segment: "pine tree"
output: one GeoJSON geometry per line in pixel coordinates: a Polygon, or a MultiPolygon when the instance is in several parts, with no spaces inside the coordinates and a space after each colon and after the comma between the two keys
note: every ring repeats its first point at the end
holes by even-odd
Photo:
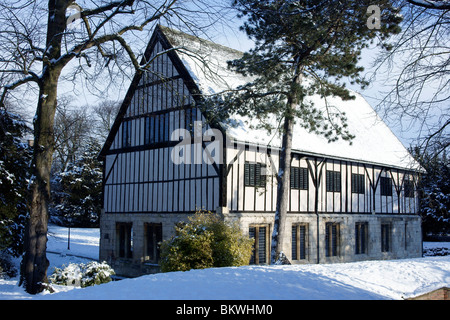
{"type": "Polygon", "coordinates": [[[325,99],[329,96],[336,96],[344,100],[354,99],[342,80],[347,79],[364,87],[368,83],[360,78],[363,68],[357,64],[362,50],[367,47],[370,41],[377,39],[382,43],[392,34],[399,33],[401,17],[391,5],[390,1],[383,0],[376,3],[380,11],[380,28],[369,28],[370,23],[367,11],[372,1],[284,1],[235,0],[233,5],[246,20],[242,28],[255,43],[255,47],[238,59],[229,63],[231,68],[244,75],[252,76],[254,80],[223,97],[224,104],[235,112],[264,120],[275,115],[281,124],[282,142],[279,169],[277,177],[278,187],[274,229],[272,239],[271,259],[273,264],[279,254],[286,250],[283,243],[277,240],[284,238],[290,174],[291,151],[294,122],[299,122],[301,126],[317,134],[323,135],[331,142],[340,138],[350,141],[353,137],[351,130],[347,127],[345,115],[330,111],[331,105],[325,111],[318,108],[306,98],[315,94],[325,99]]]}
{"type": "Polygon", "coordinates": [[[418,189],[420,193],[420,200],[419,211],[422,217],[422,231],[425,238],[428,234],[437,235],[450,233],[450,164],[449,159],[445,152],[441,154],[433,155],[429,153],[421,151],[419,147],[412,149],[412,153],[416,159],[426,171],[419,180],[418,189]]]}
{"type": "Polygon", "coordinates": [[[22,253],[23,247],[24,226],[27,214],[27,189],[30,176],[31,148],[23,140],[25,134],[31,131],[19,116],[0,109],[0,250],[4,250],[13,255],[18,256],[22,253]]]}
{"type": "Polygon", "coordinates": [[[53,194],[56,204],[54,207],[54,213],[64,225],[80,227],[98,227],[101,208],[102,186],[102,163],[96,159],[101,148],[97,141],[91,141],[82,155],[79,160],[69,164],[65,171],[59,174],[55,179],[58,180],[59,190],[53,194]]]}

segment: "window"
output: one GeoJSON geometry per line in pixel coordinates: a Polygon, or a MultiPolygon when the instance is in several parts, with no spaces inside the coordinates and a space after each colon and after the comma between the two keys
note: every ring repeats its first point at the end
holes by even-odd
{"type": "Polygon", "coordinates": [[[132,245],[133,241],[132,236],[132,224],[130,223],[116,223],[116,237],[117,241],[116,246],[116,250],[120,258],[132,258],[132,245]]]}
{"type": "Polygon", "coordinates": [[[131,145],[131,131],[132,127],[131,124],[131,120],[127,120],[122,123],[122,146],[123,148],[130,147],[131,145]]]}
{"type": "Polygon", "coordinates": [[[392,179],[387,177],[380,177],[380,191],[382,196],[392,196],[392,179]]]}
{"type": "Polygon", "coordinates": [[[368,229],[368,223],[366,222],[358,222],[360,223],[355,223],[355,254],[367,254],[367,249],[368,229]]]}
{"type": "Polygon", "coordinates": [[[153,131],[154,123],[154,118],[152,117],[146,117],[145,120],[145,144],[147,145],[153,143],[152,139],[154,139],[153,131]]]}
{"type": "Polygon", "coordinates": [[[169,131],[170,127],[170,112],[165,114],[161,114],[148,116],[145,119],[145,144],[152,144],[162,142],[166,142],[170,141],[170,133],[169,131]]]}
{"type": "Polygon", "coordinates": [[[266,181],[266,176],[262,174],[263,172],[261,171],[265,170],[266,166],[266,164],[245,162],[244,167],[244,185],[246,186],[261,187],[265,187],[266,181]]]}
{"type": "Polygon", "coordinates": [[[152,223],[148,223],[145,225],[146,237],[145,250],[146,260],[153,263],[158,263],[160,256],[160,244],[162,241],[162,224],[152,223]]]}
{"type": "Polygon", "coordinates": [[[363,194],[365,193],[365,183],[364,174],[352,174],[351,179],[351,187],[352,193],[363,194]]]}
{"type": "Polygon", "coordinates": [[[326,223],[325,238],[325,253],[326,257],[337,256],[339,255],[339,231],[340,227],[339,223],[326,223]]]}
{"type": "Polygon", "coordinates": [[[164,142],[165,134],[165,124],[164,120],[165,118],[165,114],[161,114],[157,116],[157,120],[159,123],[159,142],[164,142]]]}
{"type": "Polygon", "coordinates": [[[292,228],[292,260],[301,260],[306,259],[307,255],[307,238],[308,226],[305,224],[301,224],[297,225],[293,225],[292,228]]]}
{"type": "Polygon", "coordinates": [[[326,191],[329,192],[341,192],[341,174],[340,172],[332,171],[328,171],[327,169],[326,174],[326,191]]]}
{"type": "Polygon", "coordinates": [[[194,129],[194,122],[197,121],[197,110],[195,109],[186,109],[185,112],[185,128],[190,132],[192,137],[193,137],[194,129]]]}
{"type": "Polygon", "coordinates": [[[309,190],[308,189],[308,170],[307,168],[295,167],[291,167],[290,176],[290,183],[291,189],[309,190]]]}
{"type": "Polygon", "coordinates": [[[171,136],[170,127],[170,113],[166,113],[164,116],[164,141],[166,142],[170,141],[170,134],[171,136]]]}
{"type": "Polygon", "coordinates": [[[410,180],[405,180],[404,183],[404,191],[405,197],[414,198],[414,182],[410,180]]]}
{"type": "Polygon", "coordinates": [[[268,249],[269,247],[268,242],[269,236],[268,238],[269,226],[267,225],[261,225],[257,226],[249,226],[249,237],[255,239],[253,247],[252,255],[250,260],[250,264],[266,264],[268,261],[268,249]]]}
{"type": "Polygon", "coordinates": [[[390,224],[381,224],[381,251],[384,252],[389,252],[391,248],[390,247],[390,238],[391,228],[390,224]]]}

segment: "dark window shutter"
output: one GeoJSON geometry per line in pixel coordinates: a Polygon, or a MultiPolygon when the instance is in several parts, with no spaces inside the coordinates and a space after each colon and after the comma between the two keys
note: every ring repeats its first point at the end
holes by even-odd
{"type": "Polygon", "coordinates": [[[165,142],[170,141],[170,114],[168,113],[166,114],[165,115],[165,142]]]}
{"type": "Polygon", "coordinates": [[[334,191],[337,192],[341,192],[341,173],[339,172],[334,172],[335,179],[334,180],[334,191]]]}
{"type": "Polygon", "coordinates": [[[331,192],[332,191],[333,181],[332,182],[333,178],[332,173],[331,171],[326,171],[326,190],[327,192],[331,192]]]}
{"type": "Polygon", "coordinates": [[[249,185],[251,186],[255,186],[255,165],[253,164],[249,164],[249,185]]]}
{"type": "Polygon", "coordinates": [[[250,259],[250,264],[255,264],[255,253],[256,241],[255,236],[256,238],[256,228],[254,227],[249,227],[249,238],[251,239],[255,239],[255,240],[252,247],[252,255],[250,259]]]}
{"type": "Polygon", "coordinates": [[[163,142],[165,137],[164,132],[164,122],[165,116],[166,115],[162,114],[158,116],[158,119],[160,123],[159,126],[160,130],[159,135],[159,141],[162,142],[163,142]]]}
{"type": "Polygon", "coordinates": [[[351,179],[351,189],[352,193],[364,194],[365,192],[364,179],[364,175],[362,174],[352,174],[351,179]]]}
{"type": "Polygon", "coordinates": [[[328,258],[330,255],[330,235],[331,225],[330,223],[326,223],[325,232],[325,253],[328,258]]]}
{"type": "Polygon", "coordinates": [[[160,125],[159,121],[159,117],[157,114],[154,118],[154,127],[155,125],[154,134],[154,142],[157,143],[160,141],[159,134],[159,125],[160,125]]]}
{"type": "Polygon", "coordinates": [[[152,115],[152,117],[150,117],[150,121],[149,134],[150,139],[149,137],[150,144],[156,143],[155,142],[155,138],[154,129],[155,123],[155,119],[152,115]]]}
{"type": "Polygon", "coordinates": [[[306,168],[300,168],[299,175],[300,185],[300,189],[307,190],[308,190],[308,169],[306,168]]]}
{"type": "Polygon", "coordinates": [[[296,189],[295,169],[297,168],[291,167],[290,170],[290,188],[292,189],[296,189]]]}
{"type": "Polygon", "coordinates": [[[405,180],[404,183],[404,191],[405,197],[414,198],[414,182],[409,180],[405,180]]]}
{"type": "Polygon", "coordinates": [[[298,260],[297,253],[297,236],[298,226],[294,225],[293,227],[292,225],[292,249],[291,256],[292,260],[298,260]]]}
{"type": "Polygon", "coordinates": [[[250,167],[249,169],[250,164],[246,162],[244,165],[244,184],[245,186],[249,186],[250,184],[250,172],[249,174],[250,169],[250,167]]]}
{"type": "Polygon", "coordinates": [[[380,177],[380,191],[382,196],[392,196],[392,179],[387,177],[380,177]]]}
{"type": "Polygon", "coordinates": [[[338,238],[337,240],[338,234],[338,228],[337,224],[332,224],[332,254],[333,256],[337,256],[337,246],[338,238]]]}
{"type": "Polygon", "coordinates": [[[258,187],[259,186],[260,186],[262,182],[260,181],[262,180],[261,175],[261,164],[259,163],[257,163],[254,165],[255,169],[255,183],[254,185],[258,187]]]}
{"type": "Polygon", "coordinates": [[[340,172],[330,171],[327,170],[326,173],[326,191],[329,192],[341,192],[341,174],[340,172]]]}
{"type": "Polygon", "coordinates": [[[266,227],[259,227],[258,242],[258,250],[259,264],[264,264],[267,262],[266,259],[266,227]]]}
{"type": "Polygon", "coordinates": [[[304,225],[300,225],[299,228],[300,235],[299,233],[300,240],[299,238],[300,242],[299,244],[300,246],[300,259],[306,259],[306,226],[304,225]]]}

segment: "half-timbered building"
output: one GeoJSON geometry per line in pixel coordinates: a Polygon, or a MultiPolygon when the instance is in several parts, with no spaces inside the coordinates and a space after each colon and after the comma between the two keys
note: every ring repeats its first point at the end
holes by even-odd
{"type": "MultiPolygon", "coordinates": [[[[241,57],[238,51],[158,25],[149,43],[143,61],[149,68],[134,77],[115,122],[100,155],[104,163],[104,198],[101,222],[100,258],[109,262],[119,274],[131,276],[158,271],[159,243],[174,234],[174,225],[200,209],[218,212],[226,219],[238,221],[242,231],[255,239],[254,252],[250,263],[269,264],[269,252],[276,203],[278,154],[282,139],[277,134],[256,128],[256,120],[234,115],[229,121],[208,121],[207,110],[198,108],[205,96],[234,88],[249,80],[228,70],[226,61],[241,57]]],[[[329,143],[325,138],[309,133],[296,123],[292,152],[291,175],[287,223],[288,234],[283,238],[288,259],[293,263],[325,263],[415,257],[420,256],[422,249],[420,218],[418,214],[418,196],[415,188],[419,167],[405,148],[362,97],[355,92],[356,100],[344,102],[337,98],[327,101],[348,118],[349,129],[355,136],[352,145],[345,141],[329,143]]],[[[320,99],[314,98],[317,107],[322,103],[320,99]]]]}

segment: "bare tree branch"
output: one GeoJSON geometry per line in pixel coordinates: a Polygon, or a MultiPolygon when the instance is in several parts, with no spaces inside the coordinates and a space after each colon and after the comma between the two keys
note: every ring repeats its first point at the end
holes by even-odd
{"type": "Polygon", "coordinates": [[[450,9],[450,2],[448,1],[439,1],[421,0],[406,0],[410,3],[417,6],[422,7],[429,9],[448,10],[450,9]]]}

